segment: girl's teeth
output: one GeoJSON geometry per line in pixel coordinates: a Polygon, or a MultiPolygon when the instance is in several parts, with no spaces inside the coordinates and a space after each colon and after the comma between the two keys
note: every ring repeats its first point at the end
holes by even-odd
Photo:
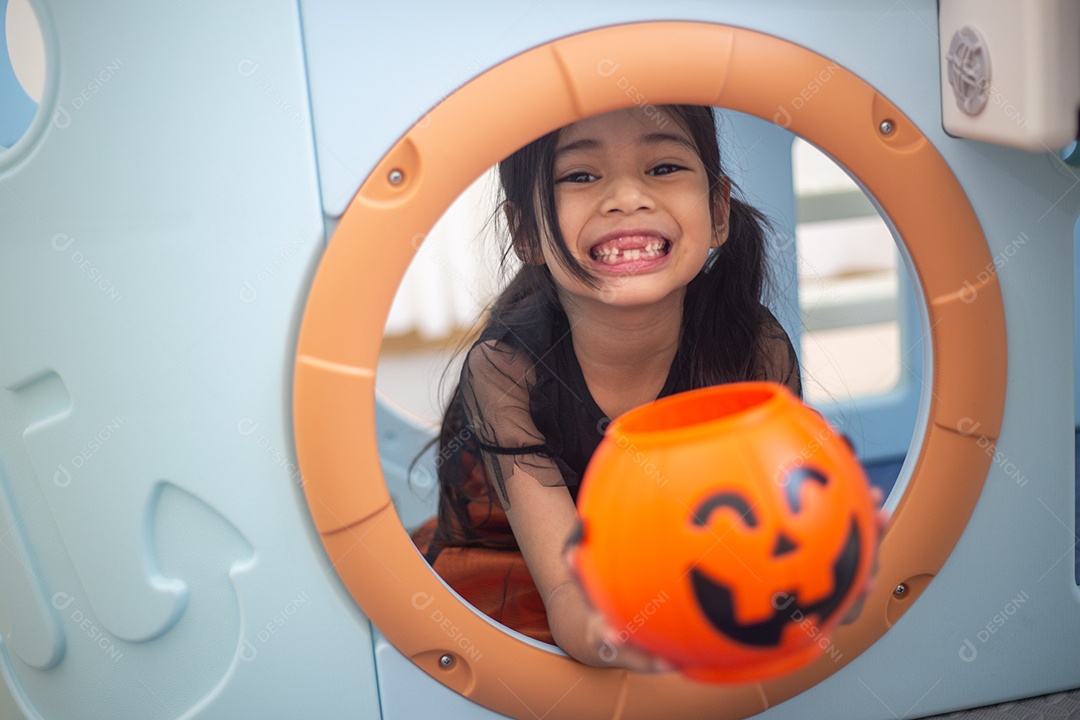
{"type": "Polygon", "coordinates": [[[663,254],[666,243],[664,240],[656,239],[650,241],[642,248],[633,248],[620,251],[617,247],[610,247],[602,248],[593,252],[594,259],[602,263],[611,265],[620,262],[626,262],[644,259],[652,259],[663,254]]]}

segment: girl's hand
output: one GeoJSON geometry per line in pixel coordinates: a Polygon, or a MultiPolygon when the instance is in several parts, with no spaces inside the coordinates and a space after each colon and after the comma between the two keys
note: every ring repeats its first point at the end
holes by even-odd
{"type": "Polygon", "coordinates": [[[589,602],[575,570],[574,555],[578,549],[576,536],[564,548],[564,559],[581,595],[585,602],[585,633],[586,645],[593,650],[600,666],[609,667],[618,667],[640,672],[674,672],[677,668],[668,661],[645,650],[631,643],[629,633],[619,634],[589,602]]]}
{"type": "Polygon", "coordinates": [[[674,672],[677,668],[666,660],[630,643],[628,637],[621,637],[607,622],[599,612],[591,609],[587,627],[588,640],[597,648],[597,655],[607,666],[618,667],[640,672],[674,672]]]}
{"type": "MultiPolygon", "coordinates": [[[[871,592],[878,569],[878,548],[875,548],[874,560],[866,584],[853,604],[841,619],[840,624],[845,625],[854,622],[861,613],[867,596],[871,592]]],[[[881,538],[890,516],[888,512],[881,508],[884,499],[884,495],[881,489],[875,486],[871,488],[871,497],[874,503],[879,509],[876,516],[877,524],[877,535],[879,547],[881,538]]]]}

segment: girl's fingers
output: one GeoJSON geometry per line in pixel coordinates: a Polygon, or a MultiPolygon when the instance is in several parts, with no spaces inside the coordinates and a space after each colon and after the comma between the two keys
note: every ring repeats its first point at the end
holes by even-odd
{"type": "Polygon", "coordinates": [[[841,619],[839,625],[845,625],[853,623],[860,615],[868,593],[861,593],[849,609],[841,619]]]}
{"type": "Polygon", "coordinates": [[[879,487],[875,486],[871,486],[870,491],[871,501],[878,510],[876,517],[879,533],[884,530],[890,517],[889,512],[882,508],[884,500],[884,491],[879,487]]]}
{"type": "Polygon", "coordinates": [[[597,613],[593,622],[598,641],[598,655],[603,662],[610,665],[624,668],[639,672],[659,673],[664,672],[673,672],[678,669],[668,661],[644,650],[636,646],[624,639],[597,613]]]}
{"type": "MultiPolygon", "coordinates": [[[[863,608],[867,597],[871,591],[878,571],[879,557],[875,550],[873,561],[867,581],[855,601],[840,621],[841,625],[850,624],[857,619],[863,608]]],[[[879,508],[875,515],[878,533],[878,541],[887,524],[890,517],[889,513],[881,507],[884,500],[884,492],[878,486],[871,486],[870,491],[871,499],[874,505],[879,508]]]]}
{"type": "Polygon", "coordinates": [[[608,663],[620,667],[640,672],[660,673],[665,672],[674,672],[677,668],[668,661],[632,646],[624,644],[617,645],[605,642],[600,652],[601,658],[608,663]]]}

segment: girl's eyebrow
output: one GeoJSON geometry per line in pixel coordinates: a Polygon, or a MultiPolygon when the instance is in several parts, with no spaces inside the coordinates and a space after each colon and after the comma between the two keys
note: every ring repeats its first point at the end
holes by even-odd
{"type": "MultiPolygon", "coordinates": [[[[674,134],[661,132],[654,132],[643,136],[641,140],[644,144],[657,145],[669,142],[675,142],[696,153],[697,149],[689,139],[674,134]]],[[[556,149],[554,153],[555,159],[564,154],[580,150],[594,150],[602,147],[602,142],[593,138],[580,138],[556,149]]]]}
{"type": "Polygon", "coordinates": [[[674,142],[679,144],[696,153],[697,149],[693,143],[689,139],[675,134],[659,132],[646,134],[643,139],[644,142],[651,145],[660,144],[667,142],[674,142]]]}
{"type": "Polygon", "coordinates": [[[579,150],[591,150],[601,148],[601,142],[592,138],[581,138],[556,149],[553,156],[556,158],[563,154],[579,150]]]}

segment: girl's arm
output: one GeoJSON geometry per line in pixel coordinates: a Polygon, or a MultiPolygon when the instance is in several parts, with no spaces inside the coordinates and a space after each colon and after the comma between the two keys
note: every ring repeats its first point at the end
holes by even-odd
{"type": "Polygon", "coordinates": [[[506,483],[509,506],[506,513],[532,576],[545,604],[550,629],[556,643],[568,654],[585,664],[601,667],[619,667],[642,671],[658,671],[670,669],[667,663],[629,645],[620,645],[600,614],[593,610],[564,558],[565,542],[577,524],[576,510],[568,489],[562,486],[547,487],[519,469],[506,483]]]}
{"type": "Polygon", "coordinates": [[[461,381],[464,408],[480,445],[503,449],[521,449],[521,455],[510,452],[493,452],[484,456],[489,475],[499,492],[505,493],[504,511],[545,606],[553,638],[562,649],[577,660],[595,666],[616,666],[639,670],[654,670],[663,667],[659,662],[629,646],[604,645],[611,634],[599,614],[593,611],[564,558],[565,543],[578,522],[573,500],[556,463],[535,450],[545,443],[531,416],[530,389],[536,381],[531,358],[513,347],[490,340],[476,344],[468,355],[461,381]]]}

